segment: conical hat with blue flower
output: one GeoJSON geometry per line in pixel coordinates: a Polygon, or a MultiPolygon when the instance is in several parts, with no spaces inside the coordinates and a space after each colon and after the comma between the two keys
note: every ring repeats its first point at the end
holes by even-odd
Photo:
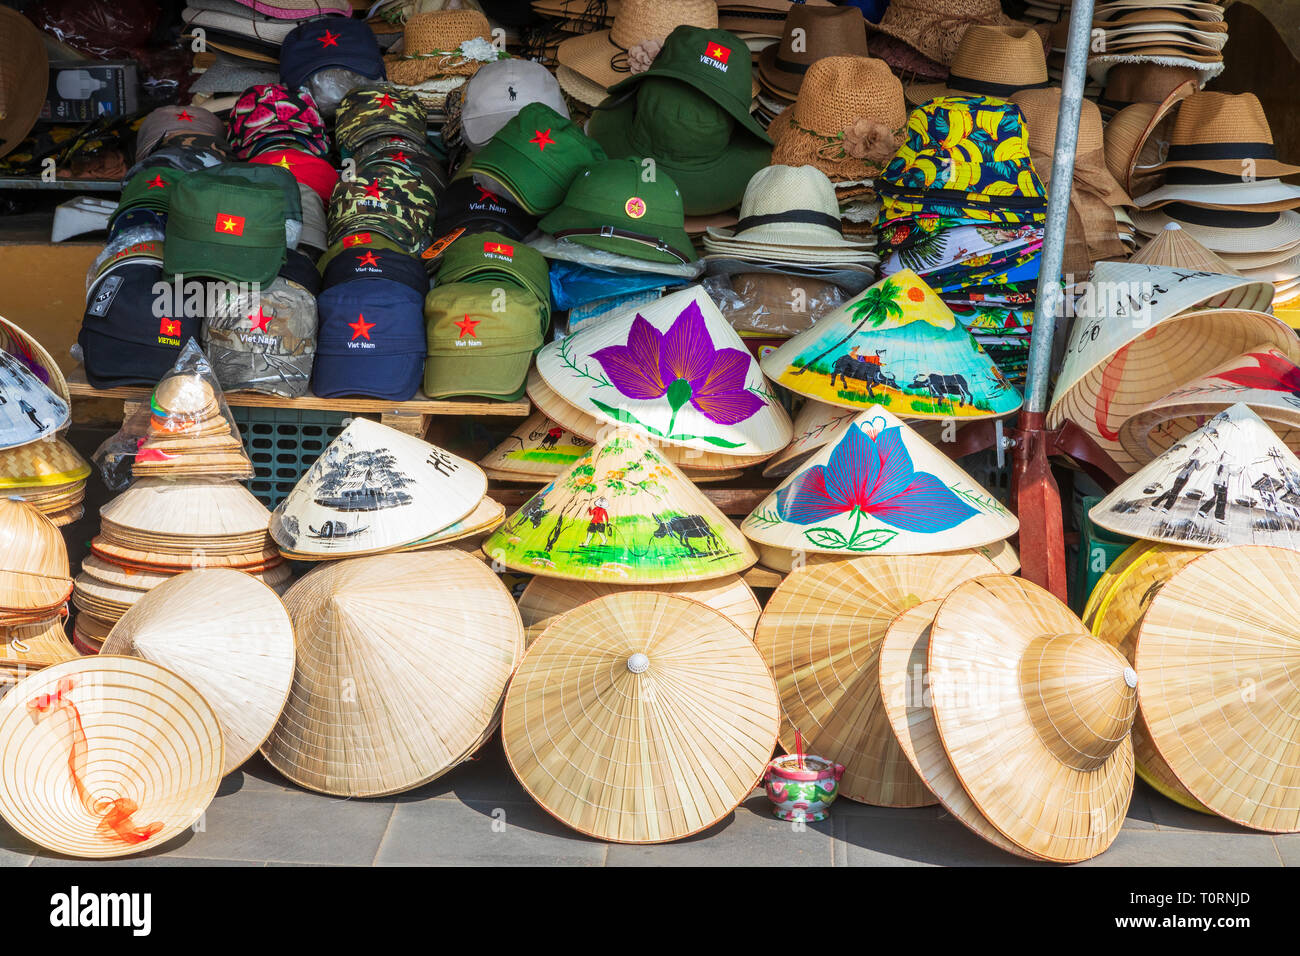
{"type": "Polygon", "coordinates": [[[853,555],[878,554],[928,554],[980,547],[1007,539],[1018,531],[1018,521],[1011,512],[946,456],[882,406],[874,406],[850,421],[813,457],[767,496],[740,526],[744,534],[756,543],[792,550],[853,555]]]}
{"type": "Polygon", "coordinates": [[[795,392],[840,408],[864,409],[877,404],[902,417],[970,420],[1006,416],[1021,406],[1021,396],[951,310],[915,272],[905,268],[879,282],[764,357],[760,365],[769,378],[795,392]]]}
{"type": "Polygon", "coordinates": [[[624,426],[655,441],[726,455],[750,457],[772,455],[786,446],[792,437],[792,423],[744,342],[698,284],[600,322],[542,348],[536,359],[541,380],[565,401],[601,421],[624,426]]]}

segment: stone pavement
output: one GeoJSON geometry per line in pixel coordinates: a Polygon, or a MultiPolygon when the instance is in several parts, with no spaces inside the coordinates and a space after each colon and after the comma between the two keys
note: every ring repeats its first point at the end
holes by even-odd
{"type": "MultiPolygon", "coordinates": [[[[1030,865],[988,846],[938,808],[891,810],[838,801],[829,820],[798,831],[770,816],[766,799],[757,790],[735,813],[706,832],[674,844],[639,846],[606,844],[567,830],[538,807],[518,785],[506,764],[498,738],[491,741],[476,760],[415,791],[384,799],[343,800],[294,788],[259,757],[225,779],[198,832],[185,833],[144,856],[89,865],[557,865],[598,866],[638,865],[889,866],[1030,865]]],[[[1272,837],[1189,811],[1160,796],[1139,782],[1124,829],[1109,851],[1084,866],[1300,866],[1300,834],[1272,837]]],[[[0,821],[0,865],[27,866],[85,865],[89,861],[67,860],[29,844],[0,821]]]]}

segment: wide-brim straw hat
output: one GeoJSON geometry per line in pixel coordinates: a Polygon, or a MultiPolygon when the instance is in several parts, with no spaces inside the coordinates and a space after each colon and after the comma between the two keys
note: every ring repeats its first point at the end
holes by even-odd
{"type": "Polygon", "coordinates": [[[1159,102],[1139,102],[1123,108],[1112,117],[1104,128],[1104,153],[1108,168],[1118,183],[1131,195],[1139,195],[1149,190],[1159,177],[1154,171],[1163,160],[1167,143],[1163,142],[1167,134],[1167,121],[1178,106],[1196,91],[1196,84],[1189,81],[1178,85],[1159,102]]]}
{"type": "Polygon", "coordinates": [[[568,430],[547,418],[543,412],[535,411],[477,463],[486,470],[506,471],[525,476],[548,480],[560,474],[590,449],[591,441],[568,430]]]}
{"type": "Polygon", "coordinates": [[[0,699],[0,737],[7,742],[0,757],[0,814],[18,834],[49,850],[78,858],[109,858],[144,852],[186,831],[202,815],[216,793],[222,775],[223,741],[216,713],[196,688],[167,669],[144,659],[103,655],[55,664],[28,677],[0,699]]]}
{"type": "Polygon", "coordinates": [[[842,235],[838,205],[833,184],[821,170],[812,165],[792,166],[774,164],[759,170],[749,181],[740,208],[740,217],[733,228],[707,227],[703,244],[707,252],[728,252],[751,244],[759,244],[788,259],[803,259],[813,262],[825,261],[825,252],[870,250],[875,243],[845,239],[842,235]]]}
{"type": "Polygon", "coordinates": [[[71,574],[66,546],[62,533],[50,520],[31,504],[11,498],[0,498],[0,561],[5,569],[65,579],[71,574]]]}
{"type": "Polygon", "coordinates": [[[1186,203],[1206,208],[1255,212],[1277,211],[1300,206],[1300,188],[1277,179],[1261,179],[1250,181],[1233,180],[1226,182],[1178,183],[1170,182],[1136,198],[1133,204],[1142,209],[1154,209],[1174,203],[1186,203]]]}
{"type": "Polygon", "coordinates": [[[378,796],[405,791],[435,779],[472,754],[494,730],[504,690],[523,652],[523,628],[514,600],[486,564],[455,548],[428,551],[331,562],[312,570],[287,592],[283,602],[293,622],[296,644],[296,665],[291,693],[276,727],[261,749],[267,760],[288,779],[309,789],[338,796],[378,796]]]}
{"type": "Polygon", "coordinates": [[[1300,744],[1289,730],[1300,711],[1297,689],[1291,677],[1300,648],[1294,590],[1286,584],[1300,575],[1300,554],[1278,548],[1242,547],[1201,555],[1171,577],[1158,591],[1143,618],[1136,648],[1136,661],[1144,676],[1139,699],[1154,745],[1183,786],[1202,804],[1229,820],[1266,832],[1300,831],[1300,785],[1295,772],[1300,744]]]}
{"type": "Polygon", "coordinates": [[[402,53],[384,56],[388,81],[403,86],[412,86],[439,77],[468,77],[476,73],[483,61],[466,57],[460,49],[462,44],[477,38],[492,43],[491,25],[483,13],[473,9],[444,9],[430,12],[415,13],[406,21],[403,32],[402,53]]]}
{"type": "Polygon", "coordinates": [[[1224,71],[1225,66],[1222,52],[1197,52],[1185,47],[1166,43],[1135,47],[1128,50],[1100,53],[1090,57],[1088,63],[1088,75],[1092,82],[1104,86],[1107,81],[1109,71],[1115,66],[1120,64],[1149,63],[1165,67],[1186,68],[1196,71],[1201,86],[1224,71]]]}
{"type": "Polygon", "coordinates": [[[1235,268],[1195,239],[1179,223],[1170,222],[1149,241],[1142,245],[1128,261],[1145,265],[1164,266],[1178,269],[1232,275],[1242,275],[1235,268]]]}
{"type": "Polygon", "coordinates": [[[117,654],[148,659],[189,680],[210,703],[217,715],[225,744],[223,774],[231,773],[253,755],[271,732],[286,701],[294,673],[294,633],[292,624],[278,597],[266,585],[241,572],[227,569],[206,569],[181,573],[144,594],[119,620],[101,647],[102,654],[117,654]]]}
{"type": "Polygon", "coordinates": [[[1300,243],[1300,214],[1290,209],[1256,213],[1241,210],[1233,211],[1202,209],[1182,203],[1175,203],[1153,210],[1134,210],[1132,218],[1139,231],[1152,236],[1175,220],[1193,237],[1213,251],[1221,253],[1250,253],[1293,248],[1300,243]]]}
{"type": "MultiPolygon", "coordinates": [[[[1077,133],[1073,195],[1083,191],[1107,206],[1133,206],[1135,202],[1111,173],[1105,162],[1104,137],[1102,117],[1095,103],[1085,99],[1082,103],[1077,133]]],[[[1026,138],[1036,170],[1045,184],[1049,182],[1052,172],[1061,96],[1060,87],[1047,89],[1029,89],[1015,94],[1011,99],[1020,109],[1025,120],[1026,138]]]]}
{"type": "Polygon", "coordinates": [[[810,6],[796,2],[789,7],[782,28],[780,41],[765,47],[756,59],[757,72],[764,87],[787,99],[796,97],[812,64],[823,58],[838,56],[867,56],[865,19],[855,6],[810,6]]]}
{"type": "Polygon", "coordinates": [[[987,96],[1005,99],[1022,90],[1046,88],[1049,82],[1043,39],[1039,32],[1025,25],[997,25],[973,24],[964,33],[952,60],[948,79],[941,83],[912,84],[905,88],[907,99],[917,106],[939,97],[954,96],[987,96]]]}
{"type": "Polygon", "coordinates": [[[911,807],[932,805],[936,800],[900,749],[881,705],[877,655],[887,629],[896,616],[921,601],[943,597],[959,583],[998,570],[988,560],[973,553],[957,556],[867,557],[809,566],[794,572],[777,587],[767,603],[755,634],[755,644],[775,677],[782,707],[780,741],[786,752],[794,752],[798,733],[807,751],[846,766],[839,788],[841,796],[877,806],[911,807]]]}
{"type": "Polygon", "coordinates": [[[1118,651],[1093,637],[1063,603],[1038,585],[1009,575],[991,575],[958,585],[942,602],[931,629],[929,656],[930,694],[940,740],[964,789],[984,817],[1015,845],[1039,858],[1060,862],[1076,862],[1096,856],[1112,844],[1125,819],[1134,786],[1133,751],[1129,733],[1137,704],[1138,676],[1118,651]]]}
{"type": "Polygon", "coordinates": [[[1201,91],[1187,98],[1180,106],[1171,128],[1168,155],[1156,170],[1187,167],[1235,175],[1247,173],[1257,178],[1285,176],[1300,173],[1300,166],[1284,163],[1277,158],[1271,129],[1259,99],[1252,93],[1237,94],[1201,91]]]}
{"type": "Polygon", "coordinates": [[[0,157],[8,154],[29,134],[39,118],[48,90],[48,58],[41,32],[25,17],[15,10],[0,7],[0,157]]]}
{"type": "Polygon", "coordinates": [[[773,680],[750,636],[720,612],[678,595],[635,591],[604,596],[561,617],[532,645],[509,687],[502,720],[502,739],[511,769],[532,798],[563,824],[598,839],[628,843],[656,843],[684,838],[724,819],[752,791],[766,768],[776,742],[780,708],[773,680]]]}
{"type": "Polygon", "coordinates": [[[952,62],[964,34],[974,24],[1017,25],[1017,21],[1003,13],[998,0],[893,0],[878,23],[867,22],[868,33],[879,32],[895,38],[932,60],[945,66],[952,62]]]}

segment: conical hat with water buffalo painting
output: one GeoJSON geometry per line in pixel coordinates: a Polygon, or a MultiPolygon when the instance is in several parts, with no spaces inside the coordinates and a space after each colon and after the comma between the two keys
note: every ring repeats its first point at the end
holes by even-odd
{"type": "Polygon", "coordinates": [[[531,499],[484,543],[481,550],[490,558],[516,570],[544,576],[623,584],[663,584],[712,579],[740,572],[754,564],[758,558],[736,526],[675,467],[640,437],[626,431],[603,441],[531,499]]]}
{"type": "Polygon", "coordinates": [[[809,552],[832,552],[847,555],[882,554],[928,554],[973,548],[1008,539],[1018,531],[1018,521],[1012,513],[939,450],[922,439],[905,423],[880,406],[872,407],[844,426],[823,448],[768,495],[741,524],[745,535],[759,544],[809,552]]]}
{"type": "Polygon", "coordinates": [[[1018,410],[1022,398],[951,310],[917,274],[905,268],[874,285],[761,359],[761,367],[768,377],[791,390],[824,403],[859,410],[880,404],[902,418],[952,418],[969,420],[1005,416],[1018,410]]]}

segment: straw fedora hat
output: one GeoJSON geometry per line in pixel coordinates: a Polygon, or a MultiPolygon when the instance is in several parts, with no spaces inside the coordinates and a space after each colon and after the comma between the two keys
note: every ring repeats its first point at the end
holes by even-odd
{"type": "Polygon", "coordinates": [[[1006,575],[990,575],[960,584],[945,597],[931,628],[929,654],[930,693],[939,737],[961,783],[980,813],[1008,839],[1033,856],[1058,862],[1078,862],[1102,853],[1119,834],[1135,785],[1130,730],[1137,707],[1138,676],[1118,651],[1093,637],[1062,602],[1032,582],[1006,575]]]}
{"type": "Polygon", "coordinates": [[[764,48],[757,59],[758,74],[763,84],[790,99],[796,96],[811,65],[822,58],[842,56],[867,57],[865,20],[860,9],[853,6],[829,7],[792,4],[787,11],[780,41],[764,48]]]}
{"type": "Polygon", "coordinates": [[[899,40],[930,59],[945,66],[952,63],[962,37],[971,26],[979,24],[994,25],[1017,25],[1017,21],[1003,13],[998,0],[892,0],[878,24],[867,23],[868,33],[881,33],[899,40]]]}
{"type": "Polygon", "coordinates": [[[1128,259],[1134,263],[1237,276],[1242,274],[1219,256],[1202,245],[1176,222],[1170,222],[1128,259]]]}
{"type": "Polygon", "coordinates": [[[494,729],[505,688],[523,652],[523,629],[514,600],[486,564],[454,548],[329,562],[312,570],[287,592],[283,602],[293,622],[297,662],[288,702],[261,752],[276,769],[302,787],[337,796],[379,796],[406,791],[436,778],[475,752],[494,729]]]}
{"type": "Polygon", "coordinates": [[[47,849],[78,858],[111,858],[144,852],[177,836],[199,819],[215,795],[222,775],[223,745],[219,722],[211,706],[192,685],[163,667],[144,659],[103,655],[60,663],[29,676],[0,699],[0,736],[7,742],[0,760],[0,816],[23,837],[47,849]]]}
{"type": "Polygon", "coordinates": [[[995,25],[973,24],[964,32],[950,65],[949,77],[945,82],[908,85],[905,89],[908,100],[916,106],[941,96],[988,96],[1006,99],[1019,91],[1046,88],[1049,82],[1044,44],[1040,33],[1025,25],[995,25]]]}
{"type": "Polygon", "coordinates": [[[808,566],[789,575],[772,593],[755,632],[755,644],[775,677],[782,707],[780,741],[786,752],[794,752],[798,732],[809,751],[847,767],[839,786],[842,796],[876,806],[931,806],[936,800],[914,771],[896,741],[880,703],[877,654],[887,629],[896,616],[921,601],[943,597],[959,583],[997,570],[988,559],[972,554],[907,557],[874,556],[808,566]]]}
{"type": "Polygon", "coordinates": [[[1178,571],[1157,592],[1143,618],[1136,648],[1136,661],[1145,677],[1139,698],[1154,745],[1183,786],[1202,804],[1229,820],[1266,832],[1300,831],[1300,788],[1294,775],[1297,741],[1285,728],[1294,724],[1300,705],[1291,675],[1300,644],[1297,640],[1295,598],[1286,583],[1300,573],[1300,555],[1288,550],[1249,546],[1203,554],[1178,571]]]}
{"type": "Polygon", "coordinates": [[[1259,99],[1252,93],[1237,94],[1201,91],[1190,96],[1181,104],[1170,131],[1170,142],[1167,158],[1157,167],[1156,171],[1179,167],[1189,167],[1241,176],[1245,171],[1258,178],[1288,176],[1300,172],[1300,166],[1281,162],[1277,157],[1271,129],[1259,99]]]}
{"type": "Polygon", "coordinates": [[[1137,102],[1118,111],[1106,125],[1104,131],[1104,151],[1107,167],[1120,185],[1131,195],[1139,195],[1150,190],[1159,179],[1156,169],[1164,159],[1168,146],[1167,140],[1170,118],[1183,101],[1197,90],[1195,83],[1186,82],[1177,86],[1159,102],[1137,102]]]}
{"type": "Polygon", "coordinates": [[[684,838],[724,819],[752,791],[765,769],[777,740],[779,709],[774,681],[749,635],[720,612],[678,595],[633,591],[598,598],[559,618],[530,648],[509,687],[502,720],[502,738],[510,768],[533,799],[563,824],[598,839],[627,843],[656,843],[684,838]]]}
{"type": "MultiPolygon", "coordinates": [[[[401,53],[384,56],[388,80],[399,85],[412,86],[437,77],[472,76],[487,59],[467,54],[463,45],[478,39],[488,46],[492,42],[490,22],[476,9],[444,9],[412,14],[404,25],[401,53]]],[[[499,59],[494,50],[489,59],[499,59]]]]}
{"type": "Polygon", "coordinates": [[[844,239],[841,230],[839,208],[833,184],[823,172],[814,166],[770,165],[756,172],[747,185],[740,209],[740,218],[733,228],[708,227],[703,242],[706,251],[712,253],[735,252],[749,244],[762,245],[775,261],[802,258],[814,261],[824,258],[822,250],[870,250],[875,243],[844,239]]]}
{"type": "Polygon", "coordinates": [[[8,154],[28,135],[36,123],[46,99],[49,72],[47,55],[41,32],[30,21],[15,10],[0,7],[0,157],[8,154]]]}
{"type": "Polygon", "coordinates": [[[265,585],[240,572],[227,569],[204,569],[181,573],[141,596],[116,624],[101,647],[101,653],[140,657],[161,665],[190,681],[211,704],[220,722],[224,743],[223,775],[232,772],[254,754],[273,729],[287,698],[294,673],[294,630],[280,599],[265,585]]]}

